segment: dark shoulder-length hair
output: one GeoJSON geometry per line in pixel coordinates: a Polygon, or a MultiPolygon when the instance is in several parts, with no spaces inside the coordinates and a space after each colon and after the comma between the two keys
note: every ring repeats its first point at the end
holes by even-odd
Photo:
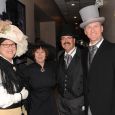
{"type": "Polygon", "coordinates": [[[6,39],[7,40],[6,38],[1,38],[0,36],[0,46],[2,42],[3,43],[6,39]]]}
{"type": "Polygon", "coordinates": [[[46,57],[46,61],[49,54],[47,47],[45,44],[35,44],[32,51],[32,56],[35,61],[35,52],[39,49],[43,49],[45,51],[46,57]]]}

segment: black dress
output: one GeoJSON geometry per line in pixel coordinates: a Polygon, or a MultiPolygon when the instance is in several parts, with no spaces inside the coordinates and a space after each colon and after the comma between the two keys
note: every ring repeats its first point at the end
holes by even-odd
{"type": "Polygon", "coordinates": [[[41,66],[39,64],[35,63],[34,63],[30,65],[26,68],[25,73],[28,78],[29,83],[30,87],[30,99],[29,97],[30,104],[29,111],[29,115],[57,115],[57,111],[54,95],[53,89],[55,85],[56,81],[55,83],[55,74],[54,65],[53,67],[52,63],[45,63],[44,69],[46,70],[43,72],[41,72],[41,66]]]}

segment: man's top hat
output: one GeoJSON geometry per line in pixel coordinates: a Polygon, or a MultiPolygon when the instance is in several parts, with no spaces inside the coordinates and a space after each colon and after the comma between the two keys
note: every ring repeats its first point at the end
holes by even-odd
{"type": "Polygon", "coordinates": [[[98,7],[95,5],[89,5],[91,6],[87,6],[81,9],[79,12],[83,21],[80,25],[81,28],[83,28],[89,24],[94,22],[98,22],[103,23],[105,19],[104,17],[100,17],[99,14],[98,7]]]}
{"type": "Polygon", "coordinates": [[[69,24],[64,24],[61,29],[60,37],[61,36],[70,36],[75,37],[76,35],[76,31],[74,27],[75,26],[73,26],[69,24]]]}

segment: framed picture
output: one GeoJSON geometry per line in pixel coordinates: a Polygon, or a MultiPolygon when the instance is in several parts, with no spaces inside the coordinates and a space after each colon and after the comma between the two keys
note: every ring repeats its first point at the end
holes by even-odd
{"type": "Polygon", "coordinates": [[[18,17],[17,24],[20,29],[24,32],[25,35],[26,33],[26,19],[25,15],[26,17],[25,12],[25,5],[18,1],[17,2],[17,9],[18,17]]]}

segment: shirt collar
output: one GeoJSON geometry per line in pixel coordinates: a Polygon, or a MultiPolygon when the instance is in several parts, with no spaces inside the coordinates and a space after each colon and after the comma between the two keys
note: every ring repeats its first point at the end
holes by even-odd
{"type": "Polygon", "coordinates": [[[64,55],[66,56],[66,54],[68,54],[72,56],[72,59],[75,54],[77,49],[77,47],[75,47],[71,49],[68,53],[66,51],[64,55]]]}
{"type": "Polygon", "coordinates": [[[0,55],[0,56],[12,64],[13,64],[13,59],[11,62],[6,58],[4,56],[0,55]]]}
{"type": "MultiPolygon", "coordinates": [[[[101,39],[94,44],[92,44],[97,46],[97,48],[99,48],[104,39],[102,36],[102,39],[101,39]]],[[[90,46],[92,46],[91,42],[89,45],[90,46]]]]}

